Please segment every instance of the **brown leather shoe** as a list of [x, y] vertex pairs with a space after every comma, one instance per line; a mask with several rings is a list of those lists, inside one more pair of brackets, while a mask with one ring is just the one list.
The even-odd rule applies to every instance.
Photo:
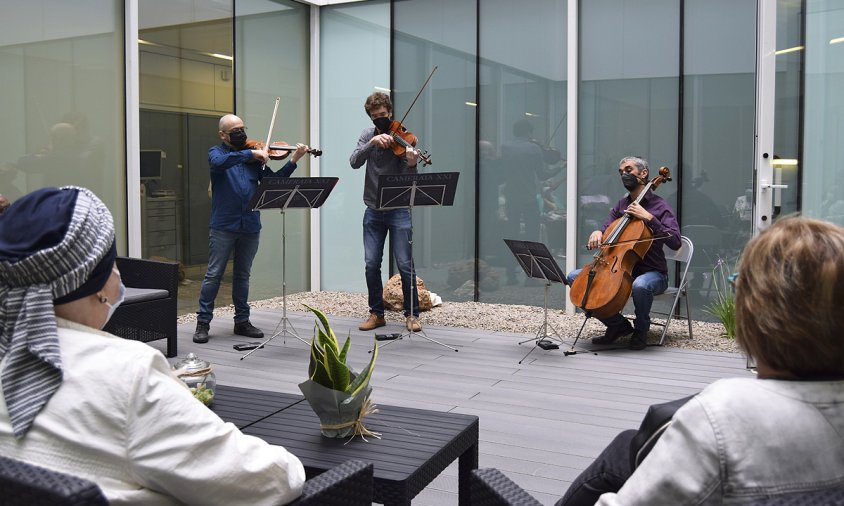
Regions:
[[374, 329], [385, 326], [386, 324], [385, 320], [383, 315], [379, 316], [374, 313], [370, 313], [369, 318], [359, 326], [359, 330], [364, 331], [374, 330]]
[[413, 316], [408, 316], [406, 319], [406, 324], [407, 330], [414, 332], [420, 332], [422, 329], [421, 325], [419, 322], [417, 317]]

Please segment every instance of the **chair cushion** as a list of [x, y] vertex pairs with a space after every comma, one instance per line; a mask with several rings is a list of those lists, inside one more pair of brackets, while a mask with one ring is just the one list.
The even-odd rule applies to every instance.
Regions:
[[150, 289], [126, 287], [125, 298], [123, 304], [138, 303], [152, 300], [165, 299], [169, 297], [169, 291], [162, 289]]

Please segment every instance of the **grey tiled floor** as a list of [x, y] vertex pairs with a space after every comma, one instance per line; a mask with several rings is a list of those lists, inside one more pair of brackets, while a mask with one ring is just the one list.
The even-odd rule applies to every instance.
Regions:
[[[427, 336], [459, 349], [457, 353], [418, 336], [393, 342], [381, 349], [372, 380], [373, 402], [479, 415], [480, 419], [480, 467], [497, 467], [544, 504], [553, 504], [575, 478], [620, 430], [637, 427], [648, 405], [693, 394], [719, 378], [750, 376], [740, 355], [655, 347], [638, 352], [620, 349], [564, 356], [561, 350], [546, 351], [536, 348], [522, 364], [518, 364], [534, 343], [516, 344], [533, 336], [455, 328], [425, 326]], [[242, 360], [242, 353], [231, 349], [234, 343], [251, 341], [231, 334], [232, 320], [218, 317], [211, 324], [211, 341], [203, 346], [192, 343], [193, 324], [179, 327], [179, 357], [192, 351], [212, 363], [219, 383], [299, 394], [297, 384], [307, 377], [308, 347], [293, 336], [275, 337], [265, 348]], [[350, 332], [353, 342], [349, 362], [360, 369], [368, 360], [374, 334], [357, 331], [358, 320], [329, 316], [330, 323], [341, 340]], [[457, 471], [455, 462], [414, 500], [415, 505], [457, 504]], [[315, 318], [309, 313], [287, 311], [289, 321], [299, 336], [309, 343]], [[281, 319], [281, 311], [253, 311], [252, 322], [270, 335]], [[399, 325], [389, 325], [378, 332], [401, 332]], [[163, 350], [163, 341], [152, 344]]]

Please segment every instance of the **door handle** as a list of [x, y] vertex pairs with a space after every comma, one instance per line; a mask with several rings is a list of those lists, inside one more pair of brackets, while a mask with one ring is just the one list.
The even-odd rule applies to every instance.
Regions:
[[760, 186], [762, 190], [765, 190], [769, 188], [774, 189], [787, 189], [789, 185], [779, 184], [772, 184], [765, 182], [767, 181], [762, 181]]

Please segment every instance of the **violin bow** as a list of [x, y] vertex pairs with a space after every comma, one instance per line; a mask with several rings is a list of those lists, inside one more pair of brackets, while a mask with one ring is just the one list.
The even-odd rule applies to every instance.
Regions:
[[437, 70], [438, 66], [434, 66], [434, 67], [425, 81], [419, 90], [416, 96], [402, 118], [400, 122], [402, 124], [420, 96], [422, 92], [425, 88], [431, 79], [436, 70]]
[[672, 236], [669, 234], [658, 236], [654, 236], [650, 238], [644, 239], [631, 239], [617, 242], [609, 244], [607, 243], [603, 243], [598, 246], [597, 249], [601, 250], [619, 245], [631, 243], [650, 242], [667, 238]]
[[551, 135], [549, 136], [548, 141], [546, 144], [546, 147], [550, 147], [550, 144], [555, 137], [558, 131], [562, 124], [565, 120], [567, 116], [567, 112], [566, 114], [565, 112], [561, 119], [557, 124]]
[[[272, 133], [274, 126], [275, 121], [278, 107], [280, 102], [280, 97], [276, 97], [275, 101], [267, 138], [265, 145], [265, 149], [269, 150], [269, 145], [270, 147]], [[267, 162], [263, 162], [262, 169], [266, 166]]]

